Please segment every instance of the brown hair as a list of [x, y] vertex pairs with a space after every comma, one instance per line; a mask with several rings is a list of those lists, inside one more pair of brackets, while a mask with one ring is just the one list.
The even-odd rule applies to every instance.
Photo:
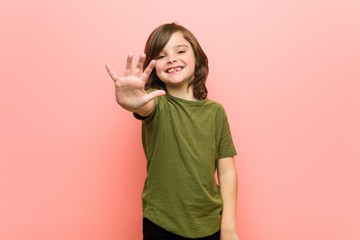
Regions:
[[[195, 68], [194, 79], [190, 83], [188, 87], [193, 86], [193, 94], [196, 99], [202, 100], [207, 98], [207, 89], [205, 85], [209, 70], [207, 57], [194, 35], [190, 31], [184, 27], [175, 23], [170, 23], [168, 24], [164, 24], [156, 28], [150, 35], [147, 41], [145, 46], [145, 50], [146, 58], [144, 64], [144, 69], [146, 68], [152, 59], [155, 59], [165, 46], [175, 32], [181, 32], [183, 36], [190, 44], [193, 49], [195, 57]], [[161, 89], [166, 90], [166, 86], [158, 77], [154, 68], [151, 74], [148, 81], [145, 86], [145, 90], [151, 89]]]

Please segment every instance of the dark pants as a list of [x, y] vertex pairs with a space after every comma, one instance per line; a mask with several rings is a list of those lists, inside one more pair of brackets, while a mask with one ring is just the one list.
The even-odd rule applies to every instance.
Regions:
[[[156, 225], [146, 218], [143, 218], [143, 240], [182, 240], [189, 239], [177, 235], [170, 232]], [[201, 238], [196, 239], [198, 240], [219, 240], [220, 238], [220, 231], [219, 231], [214, 234], [210, 236]]]

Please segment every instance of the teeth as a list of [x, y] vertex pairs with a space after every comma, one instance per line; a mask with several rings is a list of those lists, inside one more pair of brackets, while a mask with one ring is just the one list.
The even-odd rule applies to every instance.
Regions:
[[178, 68], [172, 68], [168, 70], [168, 73], [171, 73], [176, 71], [177, 72], [181, 70], [181, 67], [176, 67]]

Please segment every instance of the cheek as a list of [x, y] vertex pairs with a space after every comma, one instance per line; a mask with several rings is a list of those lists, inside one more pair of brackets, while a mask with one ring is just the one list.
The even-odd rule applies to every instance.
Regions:
[[161, 73], [161, 72], [160, 68], [156, 68], [155, 66], [155, 72], [158, 77]]
[[195, 67], [196, 63], [196, 60], [194, 56], [193, 57], [189, 57], [188, 62], [190, 65]]
[[161, 71], [162, 67], [162, 63], [159, 61], [158, 60], [155, 64], [154, 68], [157, 73]]
[[158, 63], [156, 63], [154, 67], [154, 70], [157, 75], [160, 73], [160, 67]]
[[191, 60], [189, 66], [190, 64], [191, 68], [195, 69], [196, 67], [196, 63], [194, 59]]
[[162, 75], [163, 71], [162, 73], [161, 68], [159, 65], [155, 65], [154, 70], [153, 70], [159, 79], [162, 80]]

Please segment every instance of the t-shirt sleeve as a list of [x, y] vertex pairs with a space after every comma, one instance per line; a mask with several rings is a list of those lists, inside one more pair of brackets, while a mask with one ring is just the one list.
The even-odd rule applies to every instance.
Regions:
[[144, 122], [148, 122], [147, 123], [151, 121], [154, 117], [156, 114], [157, 110], [157, 106], [156, 102], [158, 101], [155, 101], [155, 106], [151, 114], [145, 117], [138, 114], [134, 112], [133, 115], [135, 118]]
[[236, 156], [237, 154], [233, 141], [229, 124], [226, 112], [222, 107], [221, 111], [218, 117], [219, 135], [218, 148], [217, 155], [217, 159]]

